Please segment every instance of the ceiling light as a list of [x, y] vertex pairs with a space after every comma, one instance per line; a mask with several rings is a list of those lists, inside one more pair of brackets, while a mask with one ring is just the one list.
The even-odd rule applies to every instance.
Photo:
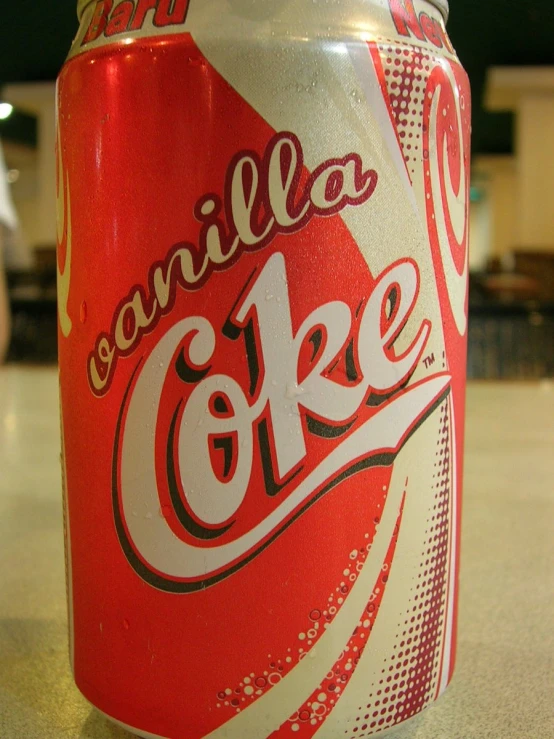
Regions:
[[9, 103], [5, 102], [1, 102], [0, 105], [0, 120], [2, 120], [6, 119], [12, 114], [13, 110], [13, 106]]

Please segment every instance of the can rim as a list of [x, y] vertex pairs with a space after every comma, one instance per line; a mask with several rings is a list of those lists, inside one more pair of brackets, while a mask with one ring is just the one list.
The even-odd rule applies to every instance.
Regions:
[[77, 0], [77, 16], [80, 23], [83, 14], [86, 7], [94, 1], [92, 0]]
[[[427, 0], [432, 4], [440, 11], [444, 18], [445, 24], [448, 20], [449, 14], [449, 0]], [[77, 15], [79, 22], [80, 22], [86, 7], [95, 0], [77, 0]]]
[[449, 0], [429, 0], [441, 13], [443, 15], [445, 23], [448, 21], [449, 15]]

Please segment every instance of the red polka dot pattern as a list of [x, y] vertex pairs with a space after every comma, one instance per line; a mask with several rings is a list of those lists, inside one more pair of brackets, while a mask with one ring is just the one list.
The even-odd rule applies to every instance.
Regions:
[[385, 78], [389, 95], [390, 108], [396, 127], [405, 162], [411, 177], [416, 174], [417, 162], [424, 158], [422, 147], [422, 112], [426, 84], [431, 70], [432, 58], [424, 49], [413, 46], [396, 46], [391, 43], [378, 45], [384, 69]]
[[449, 504], [450, 490], [450, 425], [448, 405], [445, 400], [440, 409], [440, 433], [437, 443], [434, 480], [435, 484], [434, 504], [427, 519], [427, 541], [421, 553], [420, 570], [412, 588], [411, 608], [399, 623], [396, 638], [395, 651], [384, 665], [379, 682], [373, 685], [365, 706], [360, 706], [355, 725], [344, 732], [351, 739], [360, 739], [392, 727], [416, 715], [436, 698], [436, 688], [440, 678], [441, 652], [441, 633], [443, 629], [447, 595], [448, 567], [448, 547], [450, 520]]
[[[371, 634], [379, 612], [393, 562], [401, 524], [406, 490], [405, 490], [396, 524], [380, 573], [358, 624], [334, 666], [304, 704], [288, 719], [288, 726], [293, 734], [300, 738], [308, 739], [314, 735], [318, 726], [334, 708], [347, 684], [356, 670]], [[348, 593], [348, 586], [342, 582], [341, 593]], [[369, 553], [373, 541], [362, 549]], [[379, 525], [379, 518], [374, 522]], [[363, 561], [367, 558], [364, 554]]]

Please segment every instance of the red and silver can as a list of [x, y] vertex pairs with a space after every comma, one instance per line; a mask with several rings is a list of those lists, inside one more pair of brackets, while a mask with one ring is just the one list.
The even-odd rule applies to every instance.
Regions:
[[99, 710], [142, 736], [225, 739], [366, 737], [385, 731], [418, 714], [444, 691], [454, 671], [466, 350], [470, 97], [468, 81], [445, 33], [446, 2], [417, 0], [102, 0], [80, 3], [80, 28], [58, 82], [59, 333], [71, 652], [76, 685]]

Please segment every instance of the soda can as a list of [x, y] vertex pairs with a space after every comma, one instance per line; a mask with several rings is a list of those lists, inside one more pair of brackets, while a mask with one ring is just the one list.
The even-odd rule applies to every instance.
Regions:
[[446, 34], [447, 2], [416, 0], [102, 0], [80, 3], [80, 27], [57, 85], [59, 346], [71, 660], [77, 686], [98, 710], [141, 736], [224, 739], [367, 737], [388, 731], [421, 712], [446, 689], [454, 668], [463, 451], [467, 308], [470, 99], [469, 83]]

